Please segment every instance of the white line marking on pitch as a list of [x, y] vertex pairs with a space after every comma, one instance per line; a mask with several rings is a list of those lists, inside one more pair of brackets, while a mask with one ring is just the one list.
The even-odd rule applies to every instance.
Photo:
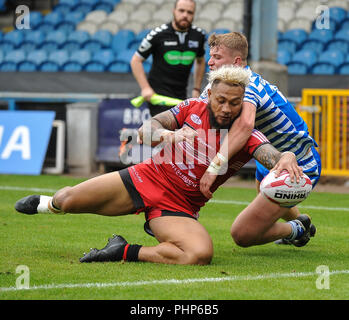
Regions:
[[[136, 281], [132, 282], [128, 281], [124, 282], [98, 283], [65, 284], [52, 284], [33, 286], [26, 289], [18, 289], [15, 287], [6, 287], [0, 288], [0, 292], [4, 292], [26, 290], [41, 290], [56, 289], [79, 288], [97, 288], [120, 287], [132, 287], [136, 286], [159, 285], [163, 284], [167, 285], [172, 284], [180, 285], [183, 284], [202, 283], [213, 282], [236, 281], [248, 281], [272, 279], [293, 278], [314, 276], [320, 274], [315, 272], [301, 272], [299, 273], [283, 273], [279, 274], [275, 273], [260, 275], [253, 276], [249, 275], [243, 276], [234, 276], [215, 278], [204, 278], [182, 279], [166, 279], [162, 280], [140, 281]], [[329, 272], [329, 275], [342, 274], [349, 274], [349, 270], [336, 270]]]
[[[29, 191], [43, 193], [54, 193], [58, 190], [53, 189], [41, 188], [31, 188], [12, 186], [1, 186], [0, 184], [0, 190], [15, 191]], [[298, 205], [297, 207], [305, 209], [319, 210], [334, 211], [345, 211], [349, 212], [349, 208], [335, 207], [311, 206], [313, 205]], [[225, 204], [232, 205], [242, 205], [246, 206], [251, 202], [245, 201], [225, 200], [213, 199], [208, 202], [211, 203]]]

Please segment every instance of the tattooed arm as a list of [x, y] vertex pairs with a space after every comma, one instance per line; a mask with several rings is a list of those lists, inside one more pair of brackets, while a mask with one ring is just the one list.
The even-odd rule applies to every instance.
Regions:
[[262, 145], [256, 149], [253, 157], [269, 170], [275, 170], [277, 177], [283, 170], [287, 170], [290, 175], [292, 183], [295, 177], [297, 182], [299, 182], [300, 175], [302, 175], [302, 168], [298, 166], [297, 160], [295, 154], [291, 152], [287, 152], [281, 153], [270, 144], [268, 143]]
[[149, 120], [144, 122], [142, 126], [138, 129], [138, 142], [143, 143], [149, 145], [153, 147], [157, 145], [162, 142], [170, 143], [187, 140], [192, 140], [195, 135], [197, 135], [195, 131], [187, 126], [182, 127], [178, 131], [178, 124], [174, 116], [171, 111], [165, 111], [159, 114], [158, 114]]

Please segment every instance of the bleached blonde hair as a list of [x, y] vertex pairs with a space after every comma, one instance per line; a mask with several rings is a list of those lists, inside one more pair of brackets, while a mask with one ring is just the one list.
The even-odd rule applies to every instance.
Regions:
[[210, 71], [208, 75], [208, 80], [211, 86], [218, 84], [220, 82], [224, 82], [231, 85], [242, 86], [244, 89], [249, 83], [250, 72], [247, 70], [239, 66], [230, 65], [226, 65], [214, 70]]

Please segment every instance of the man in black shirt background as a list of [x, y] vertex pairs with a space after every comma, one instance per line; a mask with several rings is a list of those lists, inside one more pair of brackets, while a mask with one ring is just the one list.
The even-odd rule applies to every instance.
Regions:
[[[170, 23], [159, 26], [152, 30], [148, 34], [143, 40], [131, 61], [131, 66], [133, 74], [141, 89], [141, 94], [148, 103], [151, 116], [154, 116], [159, 113], [169, 109], [171, 107], [159, 105], [152, 105], [149, 101], [154, 93], [183, 100], [187, 98], [187, 87], [191, 69], [194, 62], [194, 83], [193, 90], [190, 97], [199, 97], [201, 89], [201, 85], [205, 70], [205, 48], [206, 34], [202, 29], [192, 25], [195, 12], [195, 0], [176, 0], [173, 11], [173, 19]], [[153, 62], [147, 79], [143, 66], [143, 61], [147, 59], [150, 55], [153, 55]]]

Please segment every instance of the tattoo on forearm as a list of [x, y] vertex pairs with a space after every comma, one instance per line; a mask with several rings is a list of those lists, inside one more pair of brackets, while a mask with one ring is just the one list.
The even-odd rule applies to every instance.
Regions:
[[[154, 122], [155, 127], [156, 126], [155, 129], [163, 127], [164, 128], [172, 131], [176, 129], [177, 127], [177, 123], [172, 112], [168, 111], [166, 111], [156, 115], [152, 120], [156, 120], [156, 121], [152, 121], [152, 126]], [[157, 125], [156, 122], [157, 122], [161, 125], [158, 127], [155, 125]]]
[[275, 149], [272, 145], [268, 143], [269, 144], [264, 144], [257, 148], [254, 154], [254, 158], [258, 161], [269, 170], [273, 168], [280, 159], [281, 157], [281, 153]]

